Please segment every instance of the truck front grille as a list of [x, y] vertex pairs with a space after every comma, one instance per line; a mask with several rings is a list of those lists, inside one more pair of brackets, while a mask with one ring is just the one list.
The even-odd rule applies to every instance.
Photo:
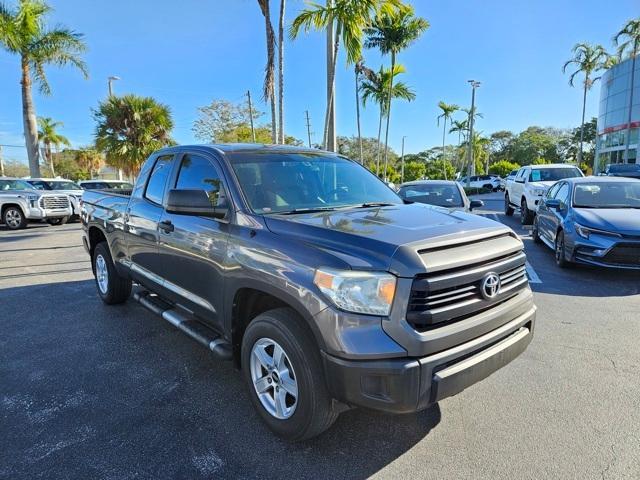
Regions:
[[[461, 267], [453, 260], [456, 259], [456, 247], [451, 249], [452, 264], [457, 264], [453, 269], [441, 269], [435, 272], [416, 276], [413, 282], [406, 318], [409, 323], [417, 330], [424, 331], [440, 327], [461, 320], [504, 302], [515, 295], [527, 286], [528, 282], [525, 266], [526, 258], [520, 242], [512, 238], [514, 247], [504, 251], [505, 239], [500, 237], [501, 248], [495, 250], [496, 255], [492, 258], [486, 259], [487, 252], [492, 252], [491, 242], [499, 241], [494, 238], [486, 241], [458, 247], [464, 248], [466, 252], [477, 252], [482, 258], [481, 262], [474, 261], [472, 256], [466, 263], [466, 267]], [[482, 292], [484, 279], [491, 273], [495, 273], [500, 278], [500, 287], [493, 298]]]
[[46, 209], [65, 209], [69, 207], [69, 200], [67, 196], [63, 195], [58, 195], [54, 196], [52, 195], [50, 196], [44, 196], [40, 198], [39, 204], [41, 208]]

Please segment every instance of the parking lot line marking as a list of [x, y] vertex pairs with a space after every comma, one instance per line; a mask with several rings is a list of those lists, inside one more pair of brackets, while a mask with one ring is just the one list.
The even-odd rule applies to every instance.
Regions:
[[533, 284], [539, 284], [543, 283], [533, 268], [528, 261], [527, 261], [525, 266], [527, 275], [529, 279], [529, 282]]

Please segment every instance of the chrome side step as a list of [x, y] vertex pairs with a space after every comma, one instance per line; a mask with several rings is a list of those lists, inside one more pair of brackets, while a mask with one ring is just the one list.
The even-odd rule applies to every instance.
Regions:
[[133, 298], [145, 308], [155, 314], [161, 317], [198, 342], [211, 350], [216, 357], [222, 360], [232, 360], [232, 349], [231, 344], [224, 339], [216, 332], [188, 314], [162, 300], [160, 297], [147, 291], [140, 291], [133, 294]]

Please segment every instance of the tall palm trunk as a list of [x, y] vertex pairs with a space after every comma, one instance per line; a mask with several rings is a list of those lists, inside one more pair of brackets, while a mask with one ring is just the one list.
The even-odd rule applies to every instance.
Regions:
[[583, 97], [583, 101], [582, 116], [580, 131], [580, 138], [578, 156], [577, 160], [578, 166], [582, 163], [583, 151], [583, 143], [584, 131], [585, 115], [586, 105], [587, 91], [589, 87], [589, 78], [588, 73], [585, 77]]
[[359, 63], [356, 63], [355, 70], [355, 88], [356, 108], [357, 126], [359, 149], [359, 153], [360, 163], [364, 166], [363, 151], [363, 146], [361, 133], [360, 114], [360, 108], [359, 85], [359, 76], [360, 72], [359, 68]]
[[335, 143], [333, 139], [335, 132], [333, 128], [333, 124], [335, 115], [334, 107], [335, 89], [335, 74], [339, 45], [339, 36], [337, 32], [334, 32], [335, 39], [331, 61], [329, 67], [329, 74], [328, 78], [329, 88], [329, 92], [325, 117], [324, 134], [324, 139], [323, 141], [325, 150], [335, 150]]
[[377, 145], [376, 168], [376, 175], [379, 176], [380, 170], [381, 143], [382, 119], [383, 121], [383, 105], [381, 104], [380, 106], [379, 123], [377, 141]]
[[270, 100], [271, 116], [271, 125], [272, 143], [276, 144], [278, 140], [277, 131], [277, 118], [276, 103], [274, 83], [274, 72], [275, 54], [274, 50], [275, 38], [275, 34], [271, 23], [270, 14], [269, 0], [258, 0], [258, 2], [265, 20], [265, 26], [267, 53], [267, 61], [264, 85], [263, 90], [263, 96], [265, 100]]
[[445, 147], [446, 129], [447, 117], [445, 114], [444, 119], [443, 132], [442, 151], [443, 165], [443, 169], [444, 179], [447, 180], [446, 167], [444, 161], [446, 160], [445, 155]]
[[391, 100], [393, 89], [393, 81], [394, 77], [393, 73], [395, 69], [395, 60], [396, 62], [395, 52], [391, 51], [391, 72], [390, 76], [388, 96], [387, 100], [386, 123], [385, 140], [384, 163], [384, 178], [386, 182], [387, 180], [388, 151], [388, 140], [390, 120], [391, 106]]
[[278, 130], [279, 134], [279, 144], [285, 144], [284, 121], [284, 26], [285, 16], [286, 0], [281, 0], [280, 3], [278, 41], [278, 60], [279, 68], [278, 77], [278, 106], [279, 126]]
[[45, 157], [51, 171], [52, 177], [56, 177], [51, 145], [51, 141], [45, 141]]
[[32, 95], [32, 85], [28, 60], [22, 56], [21, 63], [21, 68], [22, 72], [21, 85], [23, 109], [23, 115], [24, 133], [29, 163], [30, 176], [35, 178], [40, 177], [39, 152], [39, 146], [37, 124], [35, 110]]

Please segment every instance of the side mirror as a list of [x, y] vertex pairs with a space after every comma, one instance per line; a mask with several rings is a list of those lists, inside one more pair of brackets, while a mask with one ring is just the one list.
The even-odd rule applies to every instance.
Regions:
[[229, 209], [226, 205], [218, 206], [212, 205], [206, 190], [178, 189], [173, 189], [169, 192], [166, 210], [169, 213], [198, 216], [202, 216], [220, 219], [224, 218], [228, 213]]
[[561, 208], [561, 201], [557, 199], [546, 199], [544, 203], [548, 208], [558, 210]]
[[472, 200], [471, 199], [469, 208], [471, 212], [474, 208], [480, 208], [484, 206], [484, 202], [480, 200]]

